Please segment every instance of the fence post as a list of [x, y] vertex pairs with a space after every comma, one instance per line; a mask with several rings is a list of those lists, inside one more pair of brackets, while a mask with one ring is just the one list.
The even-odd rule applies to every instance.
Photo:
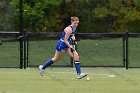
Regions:
[[128, 57], [128, 38], [129, 34], [128, 31], [126, 31], [125, 36], [125, 68], [128, 69], [129, 67], [128, 63], [129, 64], [128, 60], [129, 62]]
[[23, 69], [23, 0], [20, 0], [19, 4], [19, 8], [20, 20], [20, 39], [19, 37], [20, 45], [20, 69]]
[[122, 39], [123, 43], [123, 48], [122, 46], [123, 50], [123, 64], [125, 68], [125, 32], [124, 35]]
[[26, 50], [27, 46], [26, 41], [26, 29], [24, 29], [24, 68], [25, 70], [27, 66], [26, 59]]
[[27, 44], [27, 56], [26, 54], [27, 58], [27, 67], [29, 67], [29, 41], [28, 36], [26, 36]]

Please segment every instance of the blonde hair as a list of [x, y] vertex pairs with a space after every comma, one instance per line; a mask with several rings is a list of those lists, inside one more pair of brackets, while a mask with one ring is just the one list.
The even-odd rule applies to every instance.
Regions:
[[79, 21], [79, 18], [75, 16], [73, 17], [71, 17], [71, 22], [75, 21]]

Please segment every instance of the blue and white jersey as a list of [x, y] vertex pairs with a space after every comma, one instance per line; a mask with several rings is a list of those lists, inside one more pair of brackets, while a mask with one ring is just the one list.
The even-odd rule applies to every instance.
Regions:
[[[72, 28], [72, 32], [68, 39], [68, 41], [69, 43], [72, 37], [76, 32], [76, 28], [73, 28], [71, 25], [67, 27], [71, 27]], [[64, 40], [66, 32], [64, 31], [63, 31], [61, 36], [61, 40]]]
[[[69, 47], [65, 44], [64, 40], [66, 33], [67, 32], [63, 31], [60, 39], [57, 43], [56, 48], [57, 51], [61, 52], [67, 50]], [[72, 28], [72, 32], [68, 39], [69, 44], [70, 42], [72, 37], [76, 32], [76, 28], [73, 28], [71, 25], [67, 26]]]

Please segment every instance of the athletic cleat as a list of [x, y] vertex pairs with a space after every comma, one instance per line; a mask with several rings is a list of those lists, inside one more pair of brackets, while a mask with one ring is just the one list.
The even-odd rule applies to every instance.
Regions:
[[42, 69], [43, 67], [41, 64], [39, 67], [41, 77], [42, 76], [44, 76], [44, 69]]
[[82, 74], [78, 75], [78, 79], [81, 79], [87, 76], [87, 74], [85, 73], [80, 73]]

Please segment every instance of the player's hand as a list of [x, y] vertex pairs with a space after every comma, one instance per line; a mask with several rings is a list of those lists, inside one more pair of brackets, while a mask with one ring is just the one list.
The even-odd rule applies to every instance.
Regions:
[[72, 43], [74, 44], [72, 45], [77, 45], [77, 41], [75, 40], [74, 39]]
[[71, 48], [71, 52], [74, 52], [74, 50], [75, 49]]
[[71, 52], [74, 52], [74, 50], [72, 46], [70, 46]]

